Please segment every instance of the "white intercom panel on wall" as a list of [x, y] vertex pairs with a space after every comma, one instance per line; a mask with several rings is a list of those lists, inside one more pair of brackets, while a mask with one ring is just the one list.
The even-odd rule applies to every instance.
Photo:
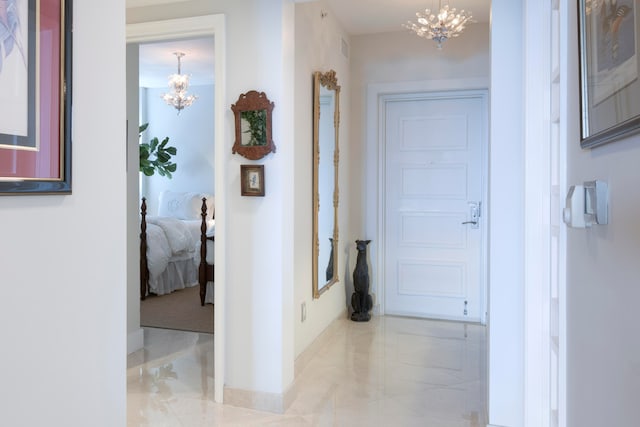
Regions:
[[596, 180], [594, 181], [584, 182], [585, 194], [585, 222], [587, 226], [597, 224], [599, 225], [608, 224], [608, 187], [606, 182]]
[[585, 182], [581, 185], [571, 186], [567, 195], [565, 208], [563, 210], [563, 220], [569, 227], [576, 228], [583, 228], [598, 225], [608, 224], [608, 186], [606, 182], [597, 180]]
[[576, 186], [571, 186], [567, 194], [565, 207], [563, 211], [563, 220], [569, 227], [576, 228], [585, 228], [584, 215], [584, 187], [580, 185], [574, 185]]

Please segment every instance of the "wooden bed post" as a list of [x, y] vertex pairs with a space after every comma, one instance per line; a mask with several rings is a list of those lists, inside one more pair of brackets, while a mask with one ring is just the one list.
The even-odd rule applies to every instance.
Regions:
[[207, 241], [207, 221], [206, 223], [207, 211], [206, 198], [202, 198], [201, 219], [202, 217], [201, 228], [201, 238], [200, 255], [199, 274], [200, 296], [201, 306], [205, 306], [205, 301], [207, 278], [207, 266], [206, 257], [207, 247], [206, 249]]
[[146, 198], [143, 197], [141, 207], [141, 222], [140, 245], [140, 290], [141, 300], [145, 300], [147, 292], [149, 273], [147, 261], [147, 241], [146, 230], [147, 226], [146, 221], [146, 213], [147, 209], [146, 202]]
[[[200, 262], [198, 268], [198, 281], [200, 288], [199, 292], [201, 305], [205, 305], [206, 290], [208, 281], [213, 281], [214, 275], [214, 265], [207, 264], [206, 260], [207, 246], [207, 241], [214, 241], [214, 236], [207, 237], [207, 211], [206, 198], [202, 198], [202, 203], [201, 214], [202, 220], [200, 229], [201, 233], [200, 238], [201, 245], [200, 252]], [[145, 300], [149, 290], [149, 286], [150, 274], [148, 266], [147, 253], [148, 244], [147, 239], [147, 224], [146, 219], [147, 209], [146, 200], [143, 196], [141, 206], [141, 221], [140, 244], [140, 296], [141, 300]]]
[[207, 208], [206, 205], [206, 198], [203, 198], [202, 201], [201, 216], [202, 220], [201, 225], [201, 237], [200, 256], [199, 273], [200, 297], [201, 305], [204, 306], [204, 303], [206, 291], [206, 258], [206, 228], [207, 230], [206, 221]]

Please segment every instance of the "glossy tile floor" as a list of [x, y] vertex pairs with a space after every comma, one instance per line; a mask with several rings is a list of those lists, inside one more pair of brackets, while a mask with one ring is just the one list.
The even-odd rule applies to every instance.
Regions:
[[372, 318], [367, 324], [338, 319], [324, 345], [308, 362], [296, 379], [296, 398], [284, 415], [278, 415], [213, 403], [213, 335], [145, 328], [145, 348], [128, 357], [128, 426], [141, 426], [384, 426], [486, 427], [486, 388], [485, 327], [477, 325], [385, 316]]

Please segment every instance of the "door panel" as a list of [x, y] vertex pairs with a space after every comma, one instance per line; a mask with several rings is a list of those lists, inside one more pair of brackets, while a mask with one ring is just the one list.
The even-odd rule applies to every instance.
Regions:
[[[440, 95], [391, 100], [385, 103], [384, 119], [385, 173], [384, 187], [385, 195], [385, 269], [385, 313], [393, 314], [455, 319], [482, 320], [483, 270], [482, 262], [483, 226], [476, 228], [464, 222], [471, 221], [471, 205], [480, 203], [483, 195], [483, 170], [482, 163], [486, 129], [484, 122], [485, 99], [481, 96]], [[480, 217], [480, 226], [485, 218]]]

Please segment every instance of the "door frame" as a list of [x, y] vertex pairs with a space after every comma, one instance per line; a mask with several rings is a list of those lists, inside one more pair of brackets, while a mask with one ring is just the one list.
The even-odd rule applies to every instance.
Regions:
[[[215, 246], [216, 264], [214, 282], [219, 283], [226, 283], [225, 277], [226, 232], [224, 228], [226, 212], [226, 195], [225, 176], [226, 166], [224, 162], [226, 134], [225, 113], [226, 86], [225, 73], [226, 55], [225, 51], [226, 41], [225, 14], [216, 14], [193, 17], [146, 22], [126, 25], [126, 43], [139, 43], [207, 36], [214, 35], [214, 52], [215, 84], [214, 107], [215, 175], [216, 212], [217, 221]], [[223, 402], [225, 363], [225, 294], [223, 286], [214, 286], [214, 298], [216, 305], [214, 316], [214, 400], [219, 403]]]
[[[578, 32], [570, 26], [570, 17], [576, 7], [568, 2], [527, 0], [523, 8], [525, 69], [539, 71], [528, 73], [525, 83], [525, 156], [527, 160], [525, 172], [525, 236], [526, 246], [524, 270], [524, 297], [526, 302], [524, 316], [524, 427], [566, 426], [566, 259], [567, 255], [566, 238], [567, 228], [560, 219], [563, 196], [567, 190], [567, 143], [573, 142], [571, 132], [570, 99], [576, 99], [570, 91], [571, 61], [571, 35]], [[553, 275], [557, 281], [557, 299], [552, 299]], [[558, 239], [557, 252], [553, 252], [551, 240], [554, 235]], [[552, 345], [557, 348], [557, 366], [554, 361]], [[553, 268], [552, 256], [557, 264], [557, 272]], [[557, 147], [552, 142], [554, 134], [557, 138]], [[553, 340], [554, 322], [557, 335]], [[550, 414], [554, 417], [557, 424], [553, 424]]]
[[[436, 93], [440, 95], [448, 93], [464, 96], [475, 96], [482, 97], [484, 101], [484, 134], [482, 152], [482, 188], [483, 200], [482, 215], [487, 219], [488, 193], [488, 160], [489, 144], [488, 95], [489, 79], [476, 78], [472, 79], [437, 80], [425, 81], [370, 84], [367, 89], [366, 116], [365, 163], [365, 234], [373, 237], [371, 256], [374, 299], [374, 314], [385, 315], [385, 288], [379, 279], [385, 277], [385, 257], [384, 253], [385, 241], [385, 196], [382, 190], [386, 179], [384, 139], [385, 129], [384, 117], [386, 103], [393, 100], [410, 99]], [[482, 290], [480, 303], [481, 323], [486, 324], [488, 286], [487, 273], [488, 249], [487, 240], [487, 220], [481, 221], [482, 233], [481, 275], [480, 284]]]

